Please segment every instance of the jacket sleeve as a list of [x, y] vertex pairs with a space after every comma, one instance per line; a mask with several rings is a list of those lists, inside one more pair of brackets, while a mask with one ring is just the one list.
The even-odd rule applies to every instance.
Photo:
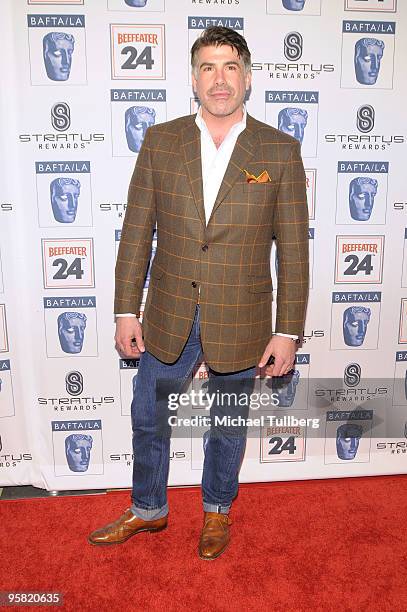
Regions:
[[303, 336], [305, 315], [308, 294], [309, 282], [309, 267], [308, 212], [306, 194], [306, 178], [300, 151], [300, 143], [294, 143], [291, 148], [282, 173], [274, 216], [274, 233], [277, 244], [278, 270], [276, 332]]
[[115, 314], [130, 313], [138, 313], [140, 309], [143, 287], [151, 250], [153, 230], [156, 222], [156, 211], [153, 178], [153, 172], [151, 164], [151, 138], [148, 129], [138, 157], [129, 186], [126, 212], [123, 224], [115, 271], [115, 291], [114, 310]]

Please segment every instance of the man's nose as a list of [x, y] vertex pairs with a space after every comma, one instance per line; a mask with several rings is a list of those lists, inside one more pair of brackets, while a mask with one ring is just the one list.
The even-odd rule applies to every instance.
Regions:
[[223, 84], [225, 81], [224, 71], [223, 68], [220, 68], [216, 70], [216, 74], [215, 76], [217, 86], [219, 84]]
[[67, 197], [67, 208], [70, 209], [74, 209], [75, 207], [75, 200], [72, 194], [68, 194]]

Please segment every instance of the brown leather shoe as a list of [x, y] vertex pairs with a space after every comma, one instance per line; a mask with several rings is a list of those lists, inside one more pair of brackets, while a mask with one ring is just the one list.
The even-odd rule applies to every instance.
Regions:
[[123, 543], [131, 537], [136, 534], [144, 531], [155, 532], [161, 531], [167, 527], [167, 516], [156, 520], [146, 521], [135, 516], [128, 508], [123, 515], [119, 517], [116, 521], [94, 531], [89, 535], [88, 540], [92, 545], [116, 544]]
[[204, 524], [201, 535], [198, 550], [200, 558], [206, 560], [214, 560], [222, 554], [228, 545], [230, 540], [229, 527], [232, 523], [227, 514], [223, 514], [214, 512], [204, 512]]

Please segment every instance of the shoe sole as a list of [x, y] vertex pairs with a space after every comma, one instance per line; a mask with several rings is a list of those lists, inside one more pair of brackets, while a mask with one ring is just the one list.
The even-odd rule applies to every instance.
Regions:
[[98, 546], [106, 546], [124, 543], [125, 542], [132, 537], [142, 532], [156, 533], [162, 531], [168, 527], [166, 525], [156, 528], [142, 528], [124, 538], [120, 540], [111, 542], [93, 542], [88, 536], [88, 541], [91, 545]]
[[207, 561], [212, 561], [216, 559], [223, 554], [228, 547], [230, 543], [229, 541], [224, 548], [218, 553], [215, 556], [209, 557], [201, 555], [201, 554], [198, 548], [198, 554], [200, 559]]

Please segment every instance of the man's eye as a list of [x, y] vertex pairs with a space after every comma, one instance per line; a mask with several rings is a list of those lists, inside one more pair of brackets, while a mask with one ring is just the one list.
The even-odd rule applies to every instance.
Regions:
[[354, 327], [358, 327], [358, 322], [355, 321], [351, 323], [351, 326]]
[[143, 124], [141, 123], [137, 123], [135, 126], [136, 129], [141, 129], [143, 128]]
[[62, 201], [66, 201], [68, 199], [67, 195], [61, 195], [60, 198]]
[[366, 62], [371, 61], [371, 57], [368, 55], [364, 57], [364, 59]]
[[203, 69], [203, 71], [211, 71], [212, 69], [212, 67], [210, 66], [205, 66]]
[[295, 129], [295, 124], [289, 124], [288, 127], [288, 129], [293, 130]]
[[73, 327], [70, 327], [66, 328], [66, 330], [68, 333], [72, 333], [74, 332], [74, 328]]
[[60, 57], [62, 55], [61, 52], [62, 51], [57, 51], [53, 52], [53, 55], [56, 57]]
[[365, 196], [366, 198], [365, 194], [359, 194], [358, 197], [360, 200], [365, 200]]
[[234, 65], [230, 65], [229, 64], [228, 69], [233, 71], [237, 69], [238, 68]]

